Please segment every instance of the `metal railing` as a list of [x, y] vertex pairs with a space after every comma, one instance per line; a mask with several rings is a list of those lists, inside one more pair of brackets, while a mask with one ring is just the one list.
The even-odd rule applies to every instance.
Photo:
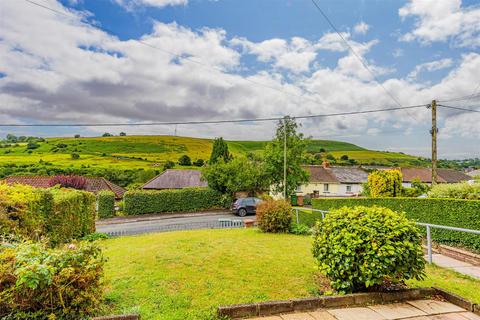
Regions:
[[103, 232], [113, 237], [119, 236], [134, 235], [157, 232], [164, 232], [185, 230], [208, 229], [236, 228], [243, 228], [245, 223], [241, 220], [220, 219], [217, 221], [197, 222], [187, 223], [172, 224], [162, 225], [144, 226], [135, 228], [130, 228], [121, 230], [107, 231]]
[[[480, 230], [469, 229], [463, 228], [455, 227], [440, 225], [426, 223], [416, 222], [417, 225], [422, 226], [426, 228], [427, 242], [427, 259], [429, 263], [433, 263], [433, 258], [432, 241], [431, 230], [432, 228], [469, 233], [480, 235]], [[305, 208], [293, 207], [292, 210], [295, 210], [296, 221], [299, 225], [299, 210], [315, 212], [320, 212], [323, 220], [325, 218], [325, 214], [330, 211], [321, 210], [310, 208]]]

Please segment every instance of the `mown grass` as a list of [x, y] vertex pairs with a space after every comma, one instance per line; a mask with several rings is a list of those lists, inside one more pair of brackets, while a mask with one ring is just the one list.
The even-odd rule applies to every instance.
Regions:
[[[110, 239], [103, 242], [104, 251], [109, 260], [106, 266], [106, 272], [108, 284], [106, 313], [140, 312], [143, 319], [214, 319], [215, 309], [220, 305], [260, 301], [306, 297], [316, 294], [318, 286], [315, 281], [316, 267], [311, 252], [312, 239], [307, 236], [265, 234], [253, 229], [238, 229], [234, 230], [203, 230], [154, 234]], [[437, 267], [427, 267], [428, 277], [423, 281], [409, 281], [410, 286], [439, 286], [477, 302], [480, 302], [480, 282]]]

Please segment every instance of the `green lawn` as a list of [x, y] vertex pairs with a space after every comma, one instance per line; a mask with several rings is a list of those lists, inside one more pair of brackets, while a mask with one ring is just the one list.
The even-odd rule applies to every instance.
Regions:
[[[108, 260], [106, 271], [108, 285], [107, 300], [107, 313], [140, 312], [143, 319], [213, 319], [217, 305], [313, 296], [317, 290], [315, 279], [315, 263], [311, 253], [311, 238], [304, 236], [264, 234], [254, 229], [235, 229], [233, 230], [207, 230], [163, 233], [110, 239], [102, 242]], [[440, 286], [480, 303], [479, 282], [442, 269], [430, 267], [428, 271], [428, 278], [421, 282], [411, 282], [412, 286]]]

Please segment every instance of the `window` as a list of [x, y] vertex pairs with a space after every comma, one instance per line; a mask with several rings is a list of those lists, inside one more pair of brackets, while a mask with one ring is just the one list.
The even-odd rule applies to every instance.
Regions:
[[298, 193], [302, 192], [302, 187], [301, 186], [297, 186], [296, 191]]
[[319, 190], [314, 190], [313, 192], [313, 196], [314, 198], [318, 198], [319, 196]]
[[255, 204], [254, 198], [246, 198], [245, 201], [245, 205], [250, 206], [256, 205]]
[[329, 191], [329, 184], [324, 184], [324, 193], [328, 193]]
[[346, 185], [346, 192], [352, 192], [352, 186], [350, 185]]

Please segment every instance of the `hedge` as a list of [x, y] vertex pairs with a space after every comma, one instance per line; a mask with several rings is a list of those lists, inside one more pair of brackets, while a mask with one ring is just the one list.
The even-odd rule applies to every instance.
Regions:
[[115, 214], [115, 195], [114, 193], [110, 191], [105, 190], [100, 192], [99, 192], [97, 196], [97, 210], [99, 218], [109, 218], [114, 216]]
[[[480, 200], [474, 200], [423, 198], [333, 198], [329, 199], [313, 199], [313, 208], [323, 210], [329, 210], [345, 206], [379, 206], [389, 208], [395, 211], [405, 212], [408, 218], [412, 219], [419, 222], [466, 228], [480, 230]], [[435, 229], [432, 229], [432, 236], [434, 240], [440, 243], [464, 246], [475, 250], [480, 251], [480, 236], [461, 232]], [[301, 223], [313, 226], [316, 220], [322, 217], [320, 213], [312, 213], [304, 211], [299, 211], [299, 218]], [[424, 228], [420, 229], [424, 232]]]
[[19, 235], [36, 241], [42, 237], [47, 237], [53, 245], [66, 242], [95, 232], [95, 196], [89, 192], [76, 190], [55, 188], [47, 189], [38, 189], [28, 186], [21, 185], [9, 186], [0, 183], [0, 234]]
[[214, 190], [207, 188], [187, 188], [178, 190], [162, 190], [158, 191], [144, 190], [137, 190], [129, 191], [124, 194], [124, 210], [127, 215], [133, 215], [153, 213], [188, 211], [195, 211], [219, 207], [221, 207], [221, 203], [222, 197], [220, 193]]

